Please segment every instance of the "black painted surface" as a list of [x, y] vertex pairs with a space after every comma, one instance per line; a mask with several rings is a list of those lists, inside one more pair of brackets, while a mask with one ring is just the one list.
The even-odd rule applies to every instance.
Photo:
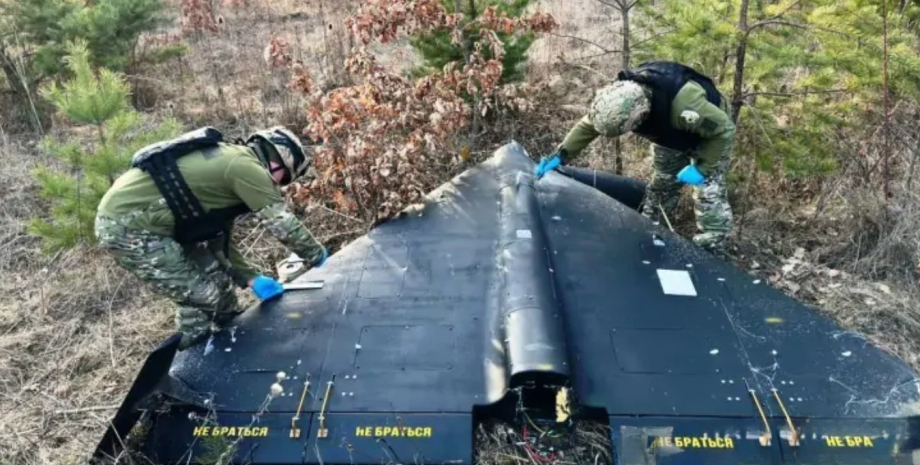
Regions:
[[[846, 463], [865, 463], [865, 457], [907, 457], [914, 446], [904, 420], [920, 396], [914, 375], [905, 364], [771, 288], [649, 222], [606, 194], [554, 172], [532, 187], [532, 162], [517, 145], [508, 145], [487, 162], [468, 171], [431, 194], [422, 208], [411, 209], [337, 252], [322, 269], [309, 271], [301, 280], [324, 280], [323, 289], [290, 292], [237, 318], [235, 330], [220, 332], [207, 356], [203, 345], [178, 355], [170, 373], [198, 391], [211, 394], [219, 423], [249, 423], [283, 370], [283, 394], [273, 399], [261, 421], [271, 425], [267, 438], [248, 438], [237, 459], [263, 463], [374, 463], [422, 456], [425, 462], [470, 463], [473, 407], [498, 401], [517, 380], [573, 383], [580, 403], [607, 410], [620, 463]], [[670, 429], [674, 435], [711, 438], [738, 433], [732, 447], [656, 451], [651, 462], [628, 451], [621, 432], [651, 427]], [[186, 411], [160, 415], [149, 436], [161, 462], [181, 461], [201, 420], [189, 419]], [[830, 449], [820, 441], [821, 435], [859, 437], [868, 425], [880, 425], [892, 440], [873, 442], [873, 448], [845, 447]], [[695, 297], [664, 295], [657, 269], [688, 271], [697, 292]], [[365, 437], [360, 432], [405, 424], [433, 430], [431, 437]], [[786, 421], [773, 390], [807, 439], [795, 450], [782, 437]], [[763, 427], [746, 386], [750, 385], [765, 409], [774, 439], [766, 448], [756, 441]], [[307, 376], [311, 382], [301, 416], [302, 436], [292, 440], [288, 432]], [[325, 414], [329, 437], [317, 438], [320, 414]], [[663, 247], [653, 244], [653, 232], [664, 240]], [[822, 432], [833, 425], [840, 434]], [[325, 388], [334, 380], [327, 400]]]

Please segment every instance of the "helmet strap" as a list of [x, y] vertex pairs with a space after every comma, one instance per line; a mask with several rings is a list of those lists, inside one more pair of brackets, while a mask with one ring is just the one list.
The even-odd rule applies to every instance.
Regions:
[[[278, 184], [282, 185], [286, 185], [290, 183], [291, 179], [290, 172], [280, 163], [276, 161], [269, 161], [269, 172], [273, 180], [275, 180]], [[276, 178], [276, 173], [280, 171], [283, 173], [281, 179]]]

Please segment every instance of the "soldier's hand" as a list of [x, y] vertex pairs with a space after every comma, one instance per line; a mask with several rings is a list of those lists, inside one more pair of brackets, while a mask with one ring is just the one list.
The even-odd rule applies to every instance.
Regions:
[[548, 172], [559, 167], [562, 163], [562, 158], [559, 150], [552, 154], [541, 159], [534, 171], [534, 175], [537, 180], [541, 179]]
[[328, 257], [328, 250], [324, 247], [322, 247], [322, 254], [320, 258], [314, 263], [313, 267], [316, 268], [320, 268], [325, 262]]
[[284, 291], [283, 286], [277, 281], [269, 277], [263, 275], [259, 275], [252, 280], [250, 286], [254, 294], [262, 301], [266, 301], [281, 295]]
[[699, 186], [703, 184], [706, 178], [702, 174], [696, 167], [697, 166], [691, 164], [682, 169], [677, 175], [678, 182], [695, 186]]

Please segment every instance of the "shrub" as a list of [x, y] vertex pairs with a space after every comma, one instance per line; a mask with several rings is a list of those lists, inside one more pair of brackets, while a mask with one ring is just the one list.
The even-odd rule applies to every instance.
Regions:
[[46, 250], [56, 250], [94, 241], [93, 227], [96, 209], [102, 197], [118, 176], [129, 167], [132, 154], [141, 147], [177, 134], [180, 129], [178, 122], [170, 120], [157, 124], [141, 114], [130, 109], [128, 85], [121, 74], [102, 68], [94, 70], [91, 65], [89, 49], [85, 43], [79, 42], [68, 45], [65, 63], [73, 78], [61, 85], [53, 84], [45, 88], [42, 93], [52, 104], [58, 116], [75, 125], [72, 138], [62, 141], [49, 135], [43, 142], [44, 148], [63, 162], [64, 169], [47, 165], [39, 168], [34, 174], [40, 186], [41, 196], [51, 203], [50, 218], [34, 218], [30, 224], [30, 232], [42, 236]]

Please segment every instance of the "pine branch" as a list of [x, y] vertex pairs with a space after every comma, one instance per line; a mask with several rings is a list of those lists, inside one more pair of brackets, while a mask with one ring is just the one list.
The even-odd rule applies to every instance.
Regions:
[[636, 42], [632, 44], [633, 47], [637, 47], [643, 44], [656, 39], [663, 36], [672, 33], [679, 28], [675, 26], [664, 31], [660, 32]]
[[801, 91], [795, 92], [772, 92], [768, 91], [764, 92], [751, 92], [742, 94], [742, 98], [746, 98], [754, 96], [760, 96], [787, 97], [789, 98], [802, 95], [823, 94], [827, 94], [851, 92], [851, 89], [829, 89], [827, 90]]
[[792, 27], [805, 30], [815, 29], [835, 34], [847, 38], [855, 38], [846, 32], [820, 26], [797, 23], [791, 21], [772, 19], [757, 22], [747, 27], [744, 34], [744, 41], [755, 30], [766, 26], [777, 25]]
[[750, 34], [750, 33], [759, 28], [772, 25], [781, 25], [803, 29], [807, 30], [811, 27], [809, 25], [801, 24], [783, 20], [775, 19], [768, 20], [764, 20], [753, 24], [749, 26], [746, 30], [744, 36], [745, 41]]
[[792, 3], [784, 9], [775, 15], [771, 18], [769, 19], [777, 19], [781, 18], [784, 14], [796, 6], [802, 1], [800, 0], [796, 0], [796, 1]]

